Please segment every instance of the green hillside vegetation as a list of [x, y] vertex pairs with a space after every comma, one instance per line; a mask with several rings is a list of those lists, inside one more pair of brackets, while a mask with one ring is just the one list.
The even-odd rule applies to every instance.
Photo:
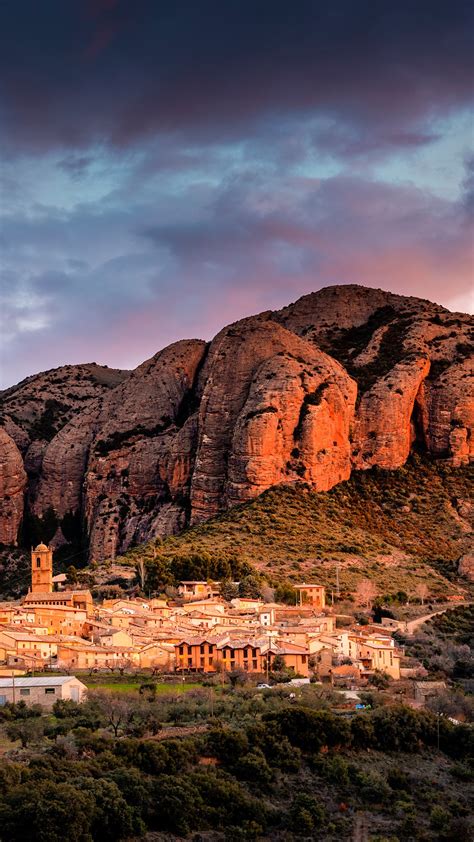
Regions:
[[273, 584], [285, 581], [316, 580], [329, 587], [335, 586], [337, 561], [340, 568], [340, 582], [343, 590], [352, 591], [362, 577], [369, 576], [381, 593], [392, 593], [401, 589], [413, 595], [419, 582], [427, 583], [431, 597], [469, 588], [467, 581], [459, 582], [456, 572], [457, 560], [467, 546], [469, 526], [457, 510], [469, 496], [472, 486], [472, 469], [452, 467], [413, 455], [404, 467], [394, 471], [385, 471], [377, 468], [364, 472], [355, 472], [350, 479], [326, 493], [314, 493], [305, 485], [273, 487], [253, 501], [234, 508], [175, 536], [142, 545], [128, 552], [116, 561], [135, 566], [139, 560], [145, 561], [150, 574], [154, 566], [164, 585], [180, 579], [248, 575], [250, 565]]
[[146, 838], [208, 840], [318, 840], [328, 842], [364, 837], [372, 841], [466, 842], [473, 837], [469, 806], [472, 800], [472, 729], [429, 712], [380, 703], [373, 710], [356, 714], [341, 706], [343, 700], [330, 689], [308, 685], [290, 696], [290, 689], [259, 691], [249, 687], [214, 689], [205, 687], [186, 693], [179, 698], [149, 693], [140, 696], [97, 691], [82, 705], [59, 699], [48, 714], [22, 703], [4, 706], [0, 712], [0, 738], [7, 739], [0, 776], [0, 839], [4, 842], [63, 842], [67, 826], [79, 842]]

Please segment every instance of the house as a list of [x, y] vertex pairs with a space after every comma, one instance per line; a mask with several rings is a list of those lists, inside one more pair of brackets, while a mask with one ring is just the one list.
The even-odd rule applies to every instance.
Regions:
[[200, 599], [219, 595], [220, 589], [219, 585], [215, 582], [198, 580], [196, 581], [182, 581], [178, 586], [178, 592], [179, 596], [186, 600]]
[[394, 648], [393, 641], [386, 645], [379, 642], [374, 642], [367, 640], [358, 643], [358, 651], [357, 660], [361, 661], [366, 671], [372, 672], [376, 670], [387, 673], [391, 677], [396, 680], [400, 680], [400, 653]]
[[239, 668], [249, 672], [262, 672], [262, 657], [261, 648], [255, 640], [231, 640], [227, 635], [221, 638], [195, 637], [182, 639], [175, 647], [176, 657], [176, 669], [198, 672], [215, 672], [220, 668], [230, 671]]
[[439, 694], [445, 691], [447, 684], [443, 681], [415, 681], [413, 685], [415, 700], [424, 704], [428, 698]]
[[297, 592], [299, 596], [299, 600], [300, 604], [308, 604], [315, 608], [322, 610], [325, 606], [325, 587], [320, 585], [303, 583], [303, 584], [294, 586], [294, 588]]
[[10, 656], [23, 657], [31, 655], [44, 661], [50, 660], [57, 655], [57, 638], [50, 635], [38, 635], [7, 627], [2, 626], [0, 629], [0, 659], [5, 660]]
[[107, 668], [112, 669], [126, 667], [138, 661], [138, 654], [130, 647], [99, 646], [83, 641], [80, 646], [75, 640], [74, 643], [66, 643], [58, 645], [57, 664], [63, 668], [86, 669], [100, 669]]
[[51, 608], [58, 606], [62, 606], [73, 607], [85, 610], [87, 614], [92, 613], [93, 607], [93, 600], [90, 591], [86, 590], [64, 590], [60, 592], [40, 592], [36, 591], [30, 592], [25, 596], [23, 602], [24, 606], [28, 607], [47, 606]]
[[285, 643], [281, 644], [270, 641], [262, 646], [262, 654], [269, 657], [269, 668], [272, 669], [273, 662], [278, 655], [283, 659], [286, 668], [293, 669], [296, 674], [305, 677], [309, 676], [309, 651], [307, 647], [295, 644]]
[[68, 700], [83, 702], [88, 688], [74, 676], [46, 676], [44, 677], [18, 677], [0, 678], [0, 706], [11, 703], [22, 701], [29, 705], [38, 704], [51, 709], [57, 699]]

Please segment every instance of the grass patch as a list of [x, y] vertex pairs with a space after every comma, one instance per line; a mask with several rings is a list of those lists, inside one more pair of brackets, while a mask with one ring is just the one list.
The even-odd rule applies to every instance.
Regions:
[[[77, 673], [75, 674], [90, 690], [103, 690], [118, 693], [134, 693], [138, 692], [143, 683], [154, 683], [152, 678], [147, 676], [139, 680], [132, 680], [128, 677], [122, 680], [104, 679], [103, 677], [91, 676], [84, 676]], [[195, 682], [186, 682], [179, 681], [175, 682], [159, 682], [155, 684], [156, 690], [156, 695], [175, 695], [192, 691], [198, 689], [202, 689], [202, 684]]]

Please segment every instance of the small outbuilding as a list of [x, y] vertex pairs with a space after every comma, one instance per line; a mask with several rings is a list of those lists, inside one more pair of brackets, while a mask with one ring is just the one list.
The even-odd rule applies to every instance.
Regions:
[[86, 686], [74, 676], [51, 676], [47, 675], [39, 677], [17, 677], [13, 676], [0, 678], [0, 706], [10, 703], [15, 703], [22, 701], [29, 705], [38, 704], [51, 709], [57, 699], [79, 702], [84, 701], [87, 690]]

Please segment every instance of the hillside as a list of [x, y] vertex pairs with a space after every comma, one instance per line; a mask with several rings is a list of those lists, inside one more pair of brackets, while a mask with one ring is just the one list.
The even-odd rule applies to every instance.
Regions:
[[209, 344], [199, 339], [182, 340], [165, 348], [131, 372], [114, 371], [94, 364], [62, 367], [30, 378], [0, 395], [0, 543], [28, 547], [38, 531], [57, 548], [65, 545], [73, 553], [81, 544], [90, 559], [99, 562], [156, 536], [166, 537], [255, 498], [274, 486], [299, 483], [324, 494], [359, 471], [401, 468], [413, 449], [453, 467], [466, 466], [474, 455], [474, 410], [471, 398], [473, 321], [468, 315], [450, 312], [431, 302], [353, 285], [329, 287], [304, 297], [280, 311], [260, 313], [223, 328]]
[[353, 474], [349, 480], [324, 493], [316, 493], [301, 485], [276, 487], [265, 492], [258, 498], [186, 530], [179, 535], [138, 547], [116, 560], [125, 564], [135, 564], [139, 558], [153, 563], [154, 556], [172, 561], [174, 557], [207, 555], [212, 558], [234, 558], [250, 564], [274, 582], [288, 580], [316, 580], [333, 588], [336, 580], [336, 562], [339, 562], [342, 590], [352, 590], [359, 579], [368, 574], [382, 593], [392, 593], [402, 589], [412, 594], [420, 581], [426, 582], [432, 595], [456, 591], [461, 587], [469, 588], [468, 582], [457, 578], [457, 560], [467, 548], [472, 538], [474, 507], [468, 498], [472, 490], [473, 468], [452, 468], [442, 463], [434, 463], [415, 455], [400, 469], [393, 471], [377, 469]]

